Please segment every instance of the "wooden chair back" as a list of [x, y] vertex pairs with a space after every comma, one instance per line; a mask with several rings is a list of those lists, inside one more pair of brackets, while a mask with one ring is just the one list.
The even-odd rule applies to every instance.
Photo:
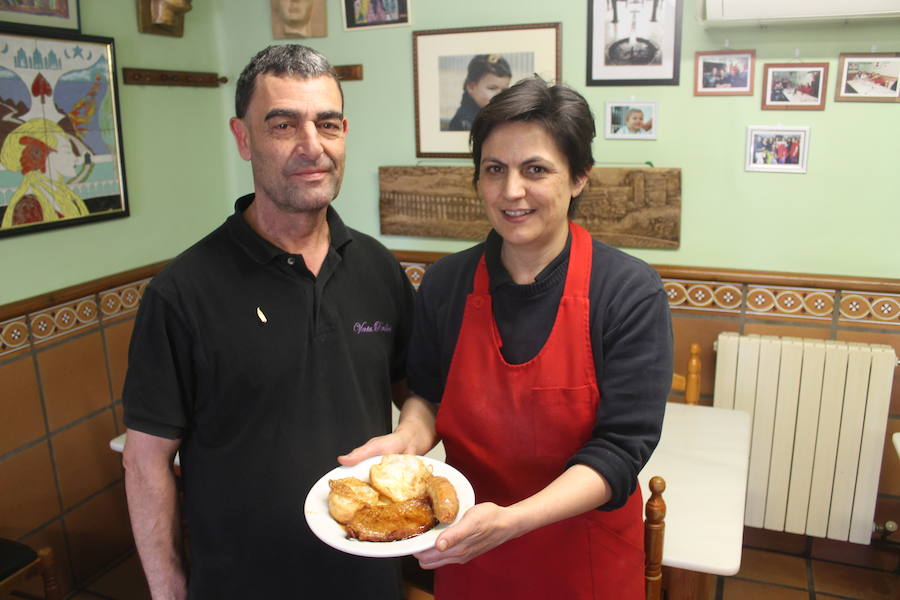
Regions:
[[648, 484], [652, 494], [645, 504], [644, 540], [645, 554], [645, 588], [647, 600], [660, 600], [662, 591], [662, 557], [664, 538], [666, 507], [662, 494], [666, 486], [664, 479], [658, 476], [653, 476]]
[[699, 357], [700, 347], [696, 342], [690, 345], [690, 353], [687, 365], [687, 370], [686, 375], [673, 373], [672, 382], [672, 390], [684, 392], [685, 400], [686, 404], [694, 405], [699, 404], [700, 390], [700, 380], [701, 362]]
[[[52, 549], [48, 547], [37, 550], [35, 558], [29, 562], [27, 558], [19, 564], [2, 565], [5, 571], [8, 567], [15, 570], [0, 581], [0, 598], [5, 598], [29, 579], [38, 576], [43, 577], [44, 595], [45, 600], [63, 600], [63, 595], [56, 576], [56, 565]], [[5, 540], [10, 545], [19, 543]]]

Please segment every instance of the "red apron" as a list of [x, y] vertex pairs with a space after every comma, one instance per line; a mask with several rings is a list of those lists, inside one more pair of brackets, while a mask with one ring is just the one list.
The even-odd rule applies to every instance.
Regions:
[[[437, 419], [437, 430], [445, 445], [448, 462], [465, 474], [475, 489], [477, 501], [507, 506], [539, 492], [564, 471], [566, 463], [592, 435], [599, 399], [590, 335], [589, 299], [592, 247], [589, 232], [571, 223], [572, 242], [566, 283], [552, 331], [538, 355], [526, 363], [511, 366], [500, 353], [502, 343], [493, 315], [487, 270], [482, 256], [475, 274], [473, 292], [467, 298], [464, 316]], [[504, 544], [463, 565], [451, 565], [436, 570], [435, 591], [437, 600], [513, 599], [518, 600], [593, 600], [602, 599], [633, 600], [644, 599], [642, 503], [639, 486], [623, 508], [613, 511], [596, 510], [540, 528]]]

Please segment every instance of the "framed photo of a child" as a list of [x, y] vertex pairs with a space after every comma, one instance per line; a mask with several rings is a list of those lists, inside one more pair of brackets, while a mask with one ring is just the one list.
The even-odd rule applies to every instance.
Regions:
[[746, 144], [746, 154], [745, 171], [756, 171], [792, 173], [805, 173], [807, 169], [807, 161], [809, 141], [809, 127], [779, 126], [774, 127], [762, 126], [748, 126]]
[[722, 50], [720, 51], [704, 51], [695, 53], [695, 82], [694, 95], [701, 96], [716, 96], [753, 95], [754, 87], [755, 50]]
[[533, 24], [419, 31], [413, 31], [413, 50], [416, 138], [416, 157], [469, 157], [468, 135], [475, 115], [495, 95], [524, 78], [537, 75], [549, 82], [559, 82], [561, 77], [560, 23]]
[[653, 140], [657, 139], [658, 121], [658, 103], [654, 101], [646, 102], [628, 101], [630, 102], [607, 101], [605, 107], [604, 134], [606, 139], [620, 139]]

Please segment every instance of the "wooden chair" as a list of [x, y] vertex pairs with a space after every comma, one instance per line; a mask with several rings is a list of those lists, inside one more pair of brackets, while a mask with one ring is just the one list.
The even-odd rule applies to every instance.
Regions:
[[62, 600], [63, 596], [57, 580], [55, 562], [52, 549], [48, 547], [42, 548], [36, 552], [28, 546], [12, 540], [0, 538], [0, 597], [4, 597], [19, 587], [26, 581], [36, 576], [42, 576], [44, 585], [44, 596], [46, 600]]
[[687, 375], [673, 373], [672, 380], [672, 390], [684, 392], [685, 403], [691, 405], [699, 404], [700, 390], [700, 380], [701, 362], [699, 357], [700, 347], [698, 343], [691, 343], [689, 349], [690, 353], [687, 365]]
[[645, 504], [644, 540], [645, 558], [645, 592], [647, 600], [660, 600], [662, 591], [662, 554], [664, 538], [666, 507], [662, 494], [666, 486], [664, 479], [658, 476], [653, 476], [648, 484], [652, 494]]

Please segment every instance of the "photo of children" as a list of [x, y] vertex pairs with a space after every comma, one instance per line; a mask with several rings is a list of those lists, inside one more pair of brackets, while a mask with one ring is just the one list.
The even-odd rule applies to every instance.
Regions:
[[803, 127], [789, 128], [758, 128], [750, 127], [748, 131], [748, 141], [746, 170], [794, 172], [805, 172], [808, 134], [808, 128]]
[[606, 105], [605, 137], [609, 139], [637, 139], [652, 140], [656, 139], [657, 102], [628, 103], [608, 101]]
[[762, 105], [762, 109], [824, 109], [825, 86], [827, 81], [828, 65], [824, 63], [812, 64], [766, 64], [764, 70], [766, 86]]
[[440, 96], [440, 131], [468, 131], [478, 111], [496, 95], [520, 79], [534, 72], [534, 54], [530, 52], [515, 52], [517, 53], [440, 56], [438, 60]]

